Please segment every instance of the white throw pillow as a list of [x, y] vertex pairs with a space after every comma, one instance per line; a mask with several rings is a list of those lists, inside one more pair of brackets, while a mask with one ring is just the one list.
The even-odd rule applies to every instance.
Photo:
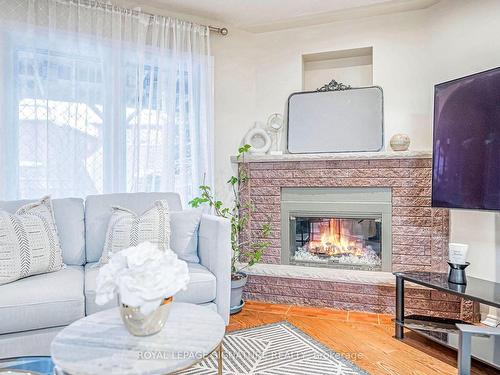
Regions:
[[154, 202], [153, 207], [139, 215], [128, 209], [120, 207], [112, 207], [113, 212], [108, 225], [104, 248], [99, 262], [102, 264], [107, 263], [110, 254], [115, 253], [129, 247], [134, 246], [147, 241], [157, 245], [162, 250], [170, 248], [170, 217], [168, 204], [166, 200], [159, 200]]
[[8, 283], [28, 276], [61, 270], [65, 266], [62, 259], [62, 252], [56, 226], [50, 197], [45, 197], [38, 201], [25, 205], [18, 209], [15, 214], [0, 210], [0, 285]]
[[198, 250], [198, 231], [203, 209], [199, 208], [187, 209], [180, 211], [171, 212], [171, 249], [177, 254], [180, 259], [193, 263], [199, 263]]

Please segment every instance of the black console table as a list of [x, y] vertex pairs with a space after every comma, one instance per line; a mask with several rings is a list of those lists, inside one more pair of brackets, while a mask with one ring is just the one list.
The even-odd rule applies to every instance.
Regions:
[[[455, 326], [459, 321], [427, 317], [405, 316], [404, 311], [404, 289], [405, 281], [421, 285], [425, 287], [452, 294], [493, 307], [500, 308], [500, 284], [472, 277], [467, 277], [467, 285], [460, 285], [449, 283], [447, 274], [443, 273], [417, 272], [396, 272], [396, 304], [395, 337], [399, 339], [404, 339], [404, 328], [409, 329], [439, 343], [451, 348], [457, 349], [458, 343], [458, 330]], [[489, 337], [484, 335], [472, 337], [472, 357], [500, 369], [500, 336], [493, 336]]]

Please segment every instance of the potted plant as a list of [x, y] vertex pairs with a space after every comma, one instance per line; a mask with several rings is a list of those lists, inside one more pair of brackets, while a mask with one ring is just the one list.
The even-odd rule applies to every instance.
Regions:
[[[242, 205], [239, 194], [238, 188], [239, 184], [247, 182], [249, 178], [246, 174], [240, 171], [239, 177], [231, 176], [227, 182], [230, 186], [233, 194], [233, 198], [231, 203], [228, 207], [221, 201], [216, 199], [215, 195], [210, 186], [204, 185], [200, 186], [201, 195], [188, 202], [193, 207], [199, 207], [200, 205], [207, 204], [212, 207], [218, 216], [230, 219], [231, 225], [231, 246], [232, 250], [231, 267], [231, 314], [241, 311], [244, 304], [242, 297], [243, 289], [247, 281], [247, 274], [243, 271], [247, 268], [259, 262], [265, 250], [270, 246], [269, 242], [264, 240], [254, 241], [251, 240], [241, 241], [241, 233], [248, 223], [250, 213], [253, 207], [248, 203]], [[267, 239], [271, 232], [270, 224], [266, 223], [261, 226], [262, 237]], [[237, 159], [241, 159], [249, 150], [251, 146], [246, 144], [238, 149]]]

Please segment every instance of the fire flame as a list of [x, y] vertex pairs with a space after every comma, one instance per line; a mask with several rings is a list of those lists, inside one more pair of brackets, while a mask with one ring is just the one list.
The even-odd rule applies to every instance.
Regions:
[[342, 219], [328, 219], [330, 220], [319, 223], [319, 237], [317, 233], [311, 232], [311, 239], [308, 244], [308, 249], [311, 253], [320, 254], [324, 254], [330, 256], [346, 254], [351, 254], [357, 256], [362, 256], [365, 254], [364, 241], [360, 238], [351, 234], [347, 228], [342, 225]]

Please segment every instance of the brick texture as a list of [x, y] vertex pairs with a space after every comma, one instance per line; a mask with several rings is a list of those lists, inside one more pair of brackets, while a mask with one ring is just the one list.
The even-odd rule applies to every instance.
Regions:
[[[395, 287], [313, 280], [303, 280], [265, 276], [251, 276], [244, 290], [244, 299], [258, 300], [276, 303], [295, 304], [328, 307], [345, 310], [352, 310], [391, 314], [395, 312]], [[458, 319], [461, 315], [461, 302], [459, 298], [443, 293], [435, 293], [429, 289], [413, 288], [406, 286], [405, 291], [405, 313], [436, 316]]]
[[[243, 205], [248, 204], [252, 206], [248, 225], [243, 234], [244, 239], [263, 240], [259, 227], [264, 223], [270, 223], [273, 230], [270, 241], [271, 245], [263, 257], [262, 262], [276, 264], [281, 263], [280, 202], [281, 188], [290, 187], [386, 187], [392, 189], [392, 238], [393, 246], [392, 271], [405, 271], [409, 270], [443, 272], [447, 270], [447, 249], [449, 229], [449, 213], [447, 209], [431, 208], [431, 171], [432, 163], [430, 158], [416, 159], [292, 161], [239, 163], [240, 173], [251, 177], [239, 187]], [[292, 303], [385, 313], [392, 313], [394, 309], [394, 288], [356, 284], [348, 284], [252, 276], [245, 290], [245, 298], [275, 302]], [[411, 289], [406, 297], [411, 300], [408, 304], [410, 312], [456, 317], [460, 315], [461, 303], [446, 296]]]
[[254, 240], [263, 239], [259, 230], [263, 223], [270, 223], [273, 230], [271, 249], [263, 256], [263, 262], [276, 264], [280, 262], [281, 243], [280, 230], [280, 195], [282, 187], [387, 187], [392, 189], [392, 220], [393, 254], [392, 265], [393, 271], [417, 270], [424, 271], [444, 271], [448, 268], [446, 262], [449, 225], [448, 210], [431, 208], [431, 158], [416, 159], [362, 160], [285, 161], [281, 162], [253, 162], [240, 164], [240, 171], [250, 177], [240, 188], [243, 203], [249, 203], [253, 207], [247, 233]]

